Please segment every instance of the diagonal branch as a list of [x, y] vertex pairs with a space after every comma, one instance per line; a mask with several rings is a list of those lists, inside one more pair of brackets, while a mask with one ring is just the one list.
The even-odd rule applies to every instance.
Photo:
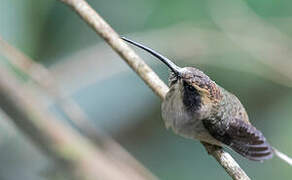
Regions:
[[[121, 40], [119, 36], [103, 19], [95, 10], [91, 8], [89, 4], [84, 0], [60, 0], [72, 8], [76, 13], [80, 15], [83, 20], [90, 26], [92, 27], [94, 31], [106, 41], [123, 59], [144, 81], [162, 100], [165, 96], [168, 90], [168, 88], [163, 82], [140, 57]], [[221, 148], [219, 149], [214, 146], [207, 144], [203, 144], [208, 152], [208, 153], [212, 155], [226, 171], [233, 179], [238, 180], [248, 180], [249, 178], [232, 157], [228, 153], [223, 151]]]
[[82, 0], [60, 0], [73, 8], [83, 19], [88, 25], [92, 27], [94, 31], [100, 35], [123, 59], [127, 63], [145, 82], [159, 97], [163, 98], [167, 92], [168, 88], [163, 82], [143, 60], [119, 38], [119, 36], [100, 16], [88, 5], [86, 1]]

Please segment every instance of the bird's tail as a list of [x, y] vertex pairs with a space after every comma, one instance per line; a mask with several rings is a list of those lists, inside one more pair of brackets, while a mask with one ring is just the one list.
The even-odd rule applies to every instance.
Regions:
[[285, 154], [276, 149], [277, 148], [272, 147], [274, 154], [279, 158], [291, 166], [292, 166], [292, 158], [291, 158]]

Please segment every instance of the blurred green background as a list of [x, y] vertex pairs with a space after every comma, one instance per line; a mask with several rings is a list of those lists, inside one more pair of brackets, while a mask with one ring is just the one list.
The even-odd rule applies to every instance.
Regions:
[[[120, 34], [154, 48], [181, 66], [194, 66], [201, 69], [220, 85], [238, 96], [247, 109], [251, 122], [264, 133], [271, 144], [287, 154], [292, 155], [292, 120], [292, 90], [292, 2], [287, 0], [248, 0], [244, 1], [230, 0], [183, 0], [179, 1], [161, 0], [92, 0], [88, 3]], [[197, 179], [228, 179], [226, 172], [209, 156], [199, 142], [182, 138], [165, 129], [160, 113], [160, 101], [129, 67], [70, 9], [58, 1], [49, 0], [45, 1], [31, 0], [22, 1], [14, 0], [1, 0], [0, 11], [0, 36], [32, 58], [48, 67], [56, 76], [63, 89], [82, 106], [95, 125], [102, 128], [122, 145], [151, 171], [161, 179], [170, 180], [182, 179], [186, 180]], [[26, 179], [35, 180], [48, 178], [55, 179], [59, 177], [47, 175], [57, 172], [48, 159], [25, 137], [1, 115], [0, 120], [0, 180]], [[234, 153], [230, 152], [250, 177], [257, 180], [270, 179], [292, 179], [292, 168], [277, 158], [262, 163], [251, 162]], [[135, 49], [166, 83], [168, 72], [166, 67], [149, 55], [139, 50]], [[48, 104], [53, 111], [58, 112], [58, 107]], [[5, 58], [0, 54], [0, 60], [6, 62]]]

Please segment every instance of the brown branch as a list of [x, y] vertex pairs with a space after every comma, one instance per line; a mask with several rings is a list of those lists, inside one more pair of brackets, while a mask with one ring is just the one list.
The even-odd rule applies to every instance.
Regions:
[[[168, 90], [168, 88], [160, 79], [151, 69], [150, 67], [146, 65], [142, 59], [120, 39], [118, 34], [93, 10], [85, 0], [59, 0], [68, 5], [79, 14], [86, 23], [93, 28], [93, 30], [105, 40], [128, 64], [144, 81], [162, 100], [165, 96]], [[227, 153], [219, 149], [214, 148], [214, 146], [210, 145], [204, 145], [207, 150], [220, 164], [233, 179], [249, 179], [249, 178], [232, 157]]]
[[156, 94], [160, 97], [164, 97], [169, 88], [163, 83], [163, 82], [143, 60], [119, 38], [119, 36], [100, 16], [88, 5], [86, 1], [82, 0], [60, 0], [73, 8], [83, 19], [90, 26], [118, 53], [131, 68], [135, 71]]
[[94, 142], [97, 144], [99, 150], [100, 149], [118, 164], [125, 171], [139, 174], [146, 179], [157, 179], [122, 147], [116, 142], [108, 136], [106, 135], [89, 120], [86, 114], [78, 104], [74, 100], [69, 97], [62, 91], [53, 75], [42, 65], [37, 63], [33, 60], [6, 42], [0, 37], [0, 51], [7, 59], [11, 64], [20, 70], [25, 73], [35, 82], [41, 87], [43, 91], [48, 93], [57, 104], [62, 108], [64, 112], [68, 117], [80, 130], [84, 134]]

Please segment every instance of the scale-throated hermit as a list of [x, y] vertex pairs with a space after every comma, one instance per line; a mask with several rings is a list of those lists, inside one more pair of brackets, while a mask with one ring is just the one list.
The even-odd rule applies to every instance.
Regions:
[[170, 89], [162, 103], [162, 117], [165, 123], [166, 127], [172, 128], [174, 132], [182, 136], [220, 146], [227, 146], [243, 156], [251, 160], [260, 161], [271, 158], [273, 155], [273, 150], [261, 132], [254, 127], [249, 121], [247, 113], [243, 106], [237, 97], [218, 85], [205, 74], [201, 71], [193, 67], [187, 67], [181, 68], [165, 57], [151, 49], [126, 38], [121, 38], [124, 40], [147, 51], [167, 65], [171, 71], [169, 81]]

